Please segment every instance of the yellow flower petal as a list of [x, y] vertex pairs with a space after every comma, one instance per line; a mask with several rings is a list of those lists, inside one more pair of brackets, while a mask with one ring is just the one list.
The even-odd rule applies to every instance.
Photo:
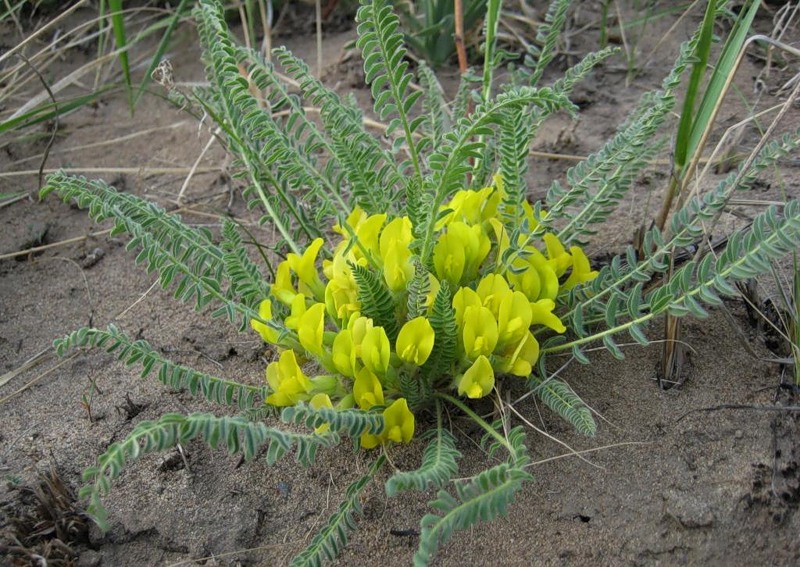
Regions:
[[517, 291], [508, 293], [503, 299], [500, 304], [498, 312], [498, 343], [502, 345], [518, 342], [528, 331], [533, 318], [533, 312], [528, 299], [523, 293]]
[[355, 231], [358, 242], [352, 249], [356, 259], [364, 258], [368, 255], [372, 256], [376, 261], [379, 254], [379, 235], [387, 216], [386, 214], [377, 214], [368, 217], [362, 221]]
[[385, 261], [386, 257], [398, 247], [404, 248], [407, 250], [413, 238], [412, 228], [412, 223], [408, 217], [399, 217], [391, 221], [383, 230], [381, 234], [379, 243], [380, 255]]
[[535, 267], [525, 260], [518, 258], [511, 263], [515, 271], [509, 271], [506, 275], [508, 281], [514, 290], [522, 292], [530, 301], [534, 301], [538, 300], [542, 287], [541, 277]]
[[492, 353], [498, 341], [498, 336], [497, 323], [491, 311], [487, 308], [482, 306], [468, 306], [464, 312], [463, 329], [463, 342], [465, 354], [470, 360], [474, 360], [482, 355], [488, 355]]
[[399, 333], [396, 343], [396, 351], [399, 357], [406, 362], [421, 366], [426, 362], [432, 351], [435, 339], [435, 333], [428, 319], [424, 317], [417, 317], [404, 324]]
[[301, 318], [307, 312], [306, 303], [306, 297], [302, 294], [296, 294], [293, 299], [290, 305], [291, 307], [291, 313], [284, 320], [285, 327], [296, 331], [299, 327]]
[[[272, 344], [278, 344], [278, 339], [280, 332], [264, 323], [253, 318], [250, 323], [252, 328], [260, 335], [265, 342]], [[271, 300], [265, 298], [259, 305], [259, 317], [266, 322], [272, 320], [272, 305]]]
[[550, 299], [555, 300], [558, 294], [559, 288], [558, 274], [554, 266], [554, 262], [546, 259], [538, 250], [534, 250], [528, 260], [537, 272], [539, 277], [540, 285], [540, 289], [538, 297], [530, 299], [533, 301], [540, 299]]
[[465, 252], [462, 242], [459, 242], [457, 235], [449, 231], [440, 237], [434, 248], [433, 254], [434, 266], [437, 277], [441, 280], [446, 280], [453, 285], [458, 285], [463, 274], [466, 261]]
[[487, 357], [480, 355], [472, 365], [460, 378], [458, 384], [458, 393], [473, 399], [484, 397], [491, 392], [495, 385], [494, 371]]
[[385, 282], [391, 291], [396, 293], [405, 290], [408, 283], [414, 276], [414, 267], [411, 261], [411, 254], [407, 246], [395, 241], [392, 246], [388, 247], [388, 253], [383, 256], [383, 274]]
[[358, 373], [353, 386], [353, 393], [355, 401], [361, 409], [367, 410], [375, 405], [381, 405], [385, 402], [381, 384], [377, 377], [368, 368], [364, 367]]
[[346, 377], [352, 377], [355, 375], [356, 359], [356, 352], [353, 340], [352, 331], [345, 329], [338, 333], [334, 339], [332, 346], [332, 359], [336, 370]]
[[477, 287], [476, 292], [480, 298], [482, 305], [486, 307], [491, 311], [493, 315], [498, 316], [500, 305], [504, 299], [512, 293], [508, 283], [502, 275], [498, 274], [489, 274], [482, 278]]
[[459, 329], [463, 329], [463, 321], [466, 308], [470, 306], [481, 306], [482, 302], [480, 297], [472, 288], [463, 287], [458, 289], [458, 290], [453, 297], [453, 306], [455, 313], [456, 322]]
[[301, 345], [310, 353], [320, 355], [324, 353], [323, 341], [325, 310], [325, 305], [322, 303], [315, 303], [300, 317], [298, 327], [298, 335]]
[[598, 275], [598, 272], [591, 270], [591, 266], [589, 260], [583, 251], [578, 247], [574, 246], [570, 248], [572, 259], [572, 272], [561, 288], [567, 290], [571, 289], [577, 285], [590, 281]]
[[557, 276], [563, 275], [568, 268], [572, 265], [572, 259], [569, 253], [567, 253], [563, 245], [560, 241], [557, 236], [551, 233], [546, 233], [543, 237], [546, 246], [548, 258], [552, 264]]
[[292, 282], [291, 271], [288, 261], [282, 261], [277, 268], [275, 281], [271, 289], [272, 295], [287, 306], [291, 305], [297, 292]]
[[554, 301], [546, 298], [530, 304], [533, 314], [531, 324], [540, 324], [550, 328], [558, 333], [564, 333], [566, 328], [561, 320], [552, 312], [555, 307]]
[[317, 272], [315, 264], [318, 254], [324, 243], [323, 238], [317, 238], [307, 247], [302, 256], [294, 253], [288, 253], [286, 261], [291, 269], [297, 276], [300, 283], [299, 290], [307, 295], [320, 299], [324, 299], [324, 286], [321, 281]]
[[540, 347], [538, 342], [532, 333], [528, 332], [516, 345], [512, 345], [505, 352], [503, 357], [499, 357], [497, 369], [502, 372], [507, 372], [516, 376], [524, 377], [529, 376], [532, 372], [533, 367], [539, 359]]
[[385, 331], [382, 327], [373, 327], [366, 332], [361, 343], [361, 360], [368, 369], [377, 374], [383, 375], [388, 368], [390, 357], [390, 344]]
[[298, 401], [306, 401], [311, 397], [312, 383], [299, 366], [293, 350], [286, 350], [281, 355], [278, 361], [270, 363], [266, 370], [267, 381], [273, 393], [267, 397], [266, 402], [271, 405], [279, 407], [295, 405]]
[[383, 414], [385, 427], [382, 436], [386, 439], [398, 443], [409, 443], [412, 439], [415, 427], [415, 419], [413, 414], [409, 409], [405, 398], [399, 398], [384, 410]]

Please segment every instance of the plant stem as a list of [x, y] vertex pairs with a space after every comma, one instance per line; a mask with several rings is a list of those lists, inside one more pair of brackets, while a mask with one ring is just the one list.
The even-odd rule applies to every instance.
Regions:
[[495, 439], [513, 455], [513, 451], [506, 438], [501, 435], [483, 419], [460, 400], [447, 394], [440, 392], [438, 392], [433, 395], [447, 401], [448, 401], [460, 409], [472, 419], [490, 435]]
[[455, 35], [454, 39], [458, 58], [459, 70], [462, 78], [467, 71], [467, 63], [466, 52], [464, 43], [463, 14], [463, 0], [454, 0]]

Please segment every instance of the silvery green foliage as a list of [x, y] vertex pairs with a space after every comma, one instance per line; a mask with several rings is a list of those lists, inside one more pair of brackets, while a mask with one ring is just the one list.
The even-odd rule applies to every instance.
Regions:
[[[659, 132], [675, 103], [675, 92], [697, 46], [695, 37], [683, 45], [675, 65], [659, 91], [645, 95], [636, 110], [602, 149], [568, 171], [566, 186], [553, 182], [545, 199], [532, 205], [538, 226], [530, 226], [520, 212], [530, 195], [526, 180], [528, 150], [540, 124], [556, 111], [577, 112], [568, 97], [576, 83], [614, 50], [590, 54], [551, 85], [540, 85], [545, 67], [552, 60], [570, 2], [554, 0], [534, 49], [513, 81], [492, 97], [492, 69], [484, 69], [483, 81], [470, 73], [462, 81], [451, 112], [432, 72], [422, 64], [417, 74], [422, 90], [415, 89], [397, 16], [388, 0], [363, 0], [358, 15], [359, 40], [376, 113], [387, 125], [388, 145], [365, 129], [363, 115], [350, 96], [343, 98], [310, 74], [307, 66], [285, 49], [274, 50], [274, 60], [299, 88], [299, 93], [258, 54], [235, 44], [217, 0], [201, 0], [195, 10], [210, 87], [199, 89], [181, 101], [201, 108], [219, 125], [222, 143], [235, 156], [249, 205], [263, 210], [262, 222], [275, 225], [285, 249], [296, 252], [333, 222], [343, 220], [356, 204], [369, 213], [407, 214], [412, 222], [418, 269], [407, 296], [408, 313], [422, 313], [431, 282], [427, 279], [441, 206], [471, 178], [479, 183], [496, 170], [503, 175], [506, 193], [499, 212], [512, 243], [501, 260], [508, 263], [550, 229], [567, 245], [587, 242], [614, 210], [659, 145]], [[602, 268], [595, 280], [558, 298], [567, 311], [559, 315], [574, 336], [555, 337], [542, 344], [544, 354], [566, 351], [587, 363], [586, 345], [601, 343], [615, 356], [623, 356], [614, 338], [623, 333], [646, 345], [645, 325], [659, 314], [705, 316], [707, 308], [736, 293], [734, 283], [770, 270], [770, 263], [800, 248], [800, 205], [795, 201], [761, 212], [750, 227], [732, 234], [721, 255], [700, 254], [656, 286], [646, 286], [667, 273], [669, 255], [703, 237], [705, 223], [723, 212], [733, 191], [748, 187], [763, 170], [800, 146], [800, 132], [767, 145], [747, 170], [733, 173], [712, 192], [688, 201], [673, 217], [667, 232], [651, 229], [645, 234], [641, 257], [631, 248]], [[239, 409], [238, 417], [169, 414], [140, 424], [121, 442], [113, 445], [84, 474], [90, 514], [104, 527], [108, 521], [100, 500], [126, 464], [149, 452], [163, 450], [196, 437], [252, 458], [265, 446], [268, 465], [293, 449], [300, 464], [311, 465], [318, 448], [384, 430], [383, 416], [377, 411], [317, 409], [303, 404], [284, 409], [280, 418], [293, 429], [266, 426], [260, 406], [269, 389], [214, 377], [168, 361], [143, 340], [133, 341], [113, 326], [105, 330], [81, 329], [55, 343], [60, 355], [70, 348], [97, 347], [113, 352], [128, 365], [141, 363], [143, 377], [156, 371], [160, 382]], [[87, 209], [95, 220], [113, 219], [114, 234], [129, 233], [138, 258], [181, 301], [192, 301], [198, 310], [209, 306], [243, 330], [253, 318], [284, 332], [275, 322], [260, 320], [257, 304], [271, 292], [260, 266], [250, 260], [236, 225], [224, 222], [220, 244], [208, 230], [191, 228], [153, 203], [118, 191], [101, 182], [56, 173], [44, 189]], [[531, 479], [523, 429], [491, 424], [487, 452], [506, 451], [508, 459], [467, 480], [456, 482], [460, 452], [443, 419], [446, 396], [434, 402], [435, 426], [418, 437], [427, 444], [419, 468], [395, 473], [385, 482], [387, 495], [435, 487], [434, 512], [423, 517], [415, 565], [425, 565], [454, 532], [504, 514], [524, 481]], [[293, 565], [318, 565], [338, 555], [356, 524], [361, 495], [386, 462], [382, 454], [347, 490], [344, 500]], [[416, 399], [411, 384], [403, 384], [412, 408], [431, 398], [430, 392], [447, 385], [432, 382], [452, 363], [458, 340], [450, 287], [443, 282], [428, 315], [437, 339], [432, 354], [420, 372]], [[525, 385], [547, 405], [586, 436], [597, 430], [590, 410], [565, 382], [546, 376], [544, 358]], [[373, 273], [353, 267], [361, 304], [375, 322], [394, 321], [395, 298]], [[319, 122], [307, 115], [306, 103], [319, 107]], [[504, 56], [490, 47], [490, 65]], [[486, 3], [499, 13], [500, 1]]]

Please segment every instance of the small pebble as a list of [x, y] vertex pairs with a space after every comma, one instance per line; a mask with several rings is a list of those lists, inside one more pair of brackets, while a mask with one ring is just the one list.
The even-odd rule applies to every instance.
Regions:
[[741, 430], [736, 430], [734, 434], [734, 437], [737, 439], [742, 439], [743, 437], [743, 431]]
[[100, 565], [102, 561], [102, 556], [97, 552], [92, 550], [88, 550], [81, 553], [75, 565], [78, 567], [96, 567]]
[[87, 254], [81, 263], [82, 268], [86, 269], [90, 268], [96, 264], [102, 259], [105, 254], [104, 248], [96, 247], [91, 253]]

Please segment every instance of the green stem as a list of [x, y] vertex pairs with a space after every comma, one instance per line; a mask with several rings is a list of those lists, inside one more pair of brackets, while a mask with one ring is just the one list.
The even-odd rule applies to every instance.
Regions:
[[459, 408], [481, 427], [490, 435], [494, 438], [513, 455], [514, 454], [512, 448], [506, 439], [501, 435], [483, 419], [460, 400], [452, 396], [441, 392], [438, 392], [433, 395], [439, 398], [448, 401]]

